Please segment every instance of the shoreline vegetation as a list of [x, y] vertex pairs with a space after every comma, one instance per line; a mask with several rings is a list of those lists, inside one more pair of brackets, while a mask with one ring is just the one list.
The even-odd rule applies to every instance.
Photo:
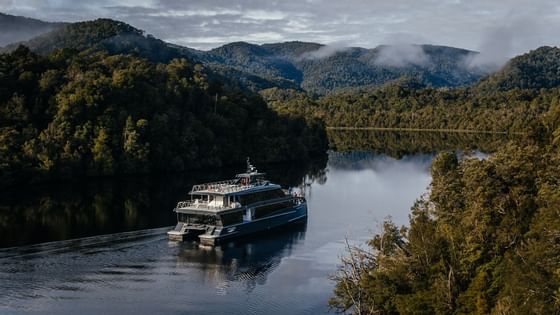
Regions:
[[166, 63], [156, 63], [131, 55], [110, 55], [106, 51], [88, 50], [57, 49], [46, 56], [36, 54], [22, 45], [11, 53], [0, 55], [0, 187], [32, 182], [102, 176], [157, 173], [233, 165], [244, 161], [248, 155], [257, 163], [270, 163], [301, 160], [325, 154], [327, 147], [326, 131], [321, 121], [277, 114], [257, 95], [227, 88], [200, 64], [193, 65], [184, 59], [174, 59]]
[[484, 134], [494, 134], [509, 135], [507, 134], [516, 135], [523, 135], [527, 132], [518, 132], [496, 131], [477, 130], [459, 129], [441, 129], [419, 128], [412, 128], [390, 127], [356, 127], [334, 126], [326, 126], [325, 128], [328, 130], [354, 130], [377, 131], [387, 131], [410, 132], [432, 132], [455, 133], [461, 133]]
[[399, 227], [386, 218], [380, 231], [362, 246], [350, 246], [334, 278], [336, 286], [330, 305], [337, 311], [358, 314], [557, 314], [560, 310], [560, 215], [560, 150], [557, 141], [543, 145], [537, 142], [508, 143], [486, 159], [466, 158], [458, 159], [454, 151], [443, 152], [436, 157], [431, 166], [432, 181], [429, 194], [417, 200], [411, 209], [409, 226]]
[[[504, 76], [504, 71], [481, 82], [478, 86], [456, 91], [404, 91], [406, 100], [414, 100], [416, 96], [429, 94], [448, 105], [447, 112], [479, 113], [464, 116], [464, 126], [478, 121], [476, 130], [489, 130], [488, 126], [510, 126], [506, 130], [524, 133], [517, 140], [501, 145], [486, 159], [458, 157], [455, 151], [443, 152], [436, 156], [431, 167], [432, 180], [428, 194], [418, 199], [412, 207], [408, 226], [397, 226], [388, 217], [383, 223], [382, 230], [363, 245], [347, 245], [347, 253], [333, 277], [336, 284], [330, 306], [339, 313], [374, 314], [560, 314], [560, 161], [560, 93], [557, 86], [546, 83], [557, 79], [546, 74], [560, 64], [560, 50], [554, 48], [553, 53], [543, 55], [541, 51], [514, 60], [505, 66], [506, 70], [513, 68], [513, 75]], [[368, 105], [346, 96], [342, 106], [364, 104], [360, 111], [369, 111]], [[388, 109], [398, 117], [410, 117], [418, 111]], [[432, 116], [441, 122], [446, 113], [440, 104], [442, 116]], [[429, 112], [436, 107], [424, 106], [420, 111]], [[330, 118], [336, 111], [322, 109]], [[537, 71], [546, 62], [547, 71]], [[494, 83], [501, 80], [508, 88]], [[397, 103], [399, 97], [389, 97]]]

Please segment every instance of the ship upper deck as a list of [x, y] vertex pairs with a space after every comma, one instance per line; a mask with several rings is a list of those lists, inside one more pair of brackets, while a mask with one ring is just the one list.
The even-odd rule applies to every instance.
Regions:
[[277, 188], [279, 185], [273, 184], [266, 180], [243, 181], [243, 178], [236, 178], [236, 179], [200, 184], [193, 186], [189, 194], [202, 195], [231, 195], [256, 191], [266, 188]]
[[258, 172], [254, 166], [250, 164], [249, 159], [247, 159], [247, 171], [244, 173], [237, 174], [234, 179], [200, 184], [193, 186], [190, 192], [191, 195], [230, 195], [244, 193], [264, 189], [264, 187], [272, 185], [269, 181], [264, 179], [266, 174]]
[[234, 179], [200, 184], [194, 185], [189, 193], [191, 196], [191, 200], [181, 201], [177, 204], [176, 210], [190, 210], [200, 212], [220, 212], [241, 207], [240, 201], [243, 195], [265, 193], [269, 191], [281, 189], [280, 185], [272, 183], [264, 178], [265, 173], [260, 173], [247, 161], [247, 170], [245, 173], [237, 174]]

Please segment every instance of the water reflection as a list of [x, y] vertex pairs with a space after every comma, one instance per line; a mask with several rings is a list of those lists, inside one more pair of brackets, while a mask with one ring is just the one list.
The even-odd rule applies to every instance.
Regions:
[[307, 224], [303, 223], [283, 229], [278, 229], [240, 239], [215, 247], [204, 247], [195, 242], [185, 242], [180, 245], [177, 257], [177, 268], [196, 268], [201, 270], [205, 276], [204, 283], [210, 283], [219, 288], [227, 288], [227, 282], [241, 282], [245, 285], [244, 292], [251, 293], [257, 285], [264, 285], [268, 276], [280, 263], [283, 257], [291, 256], [293, 247], [304, 241]]
[[[197, 183], [228, 178], [242, 169], [240, 164], [240, 168], [216, 169], [159, 176], [144, 176], [43, 185], [34, 185], [0, 192], [0, 248], [128, 231], [174, 225], [176, 219], [171, 211], [177, 200], [183, 199], [192, 185]], [[505, 136], [492, 134], [471, 134], [428, 132], [350, 131], [331, 131], [329, 135], [332, 149], [329, 156], [329, 167], [351, 169], [362, 169], [379, 167], [371, 163], [374, 157], [387, 156], [401, 159], [409, 156], [422, 157], [427, 164], [435, 152], [448, 149], [474, 149], [489, 153], [509, 139]], [[260, 169], [267, 172], [271, 180], [285, 187], [299, 187], [307, 193], [311, 193], [312, 183], [326, 185], [328, 170], [326, 157], [312, 161], [275, 165], [259, 165]]]
[[[244, 314], [247, 309], [247, 297], [252, 296], [262, 297], [270, 288], [267, 281], [270, 276], [293, 251], [305, 242], [306, 224], [300, 224], [288, 229], [271, 231], [213, 248], [202, 248], [195, 242], [176, 243], [167, 241], [164, 228], [107, 235], [0, 250], [0, 312], [18, 313], [35, 312], [43, 313], [70, 314], [79, 309], [88, 313], [120, 314], [133, 311], [138, 314], [166, 313], [173, 314], [195, 313], [218, 314], [231, 313]], [[253, 307], [259, 312], [275, 306], [273, 302], [256, 299]]]
[[[0, 247], [7, 247], [106, 234], [168, 226], [175, 224], [177, 220], [171, 210], [178, 200], [185, 198], [192, 185], [197, 183], [228, 178], [239, 172], [242, 168], [227, 168], [159, 176], [142, 176], [101, 180], [90, 180], [74, 183], [60, 183], [45, 185], [31, 185], [24, 188], [0, 192]], [[326, 181], [325, 166], [327, 157], [317, 160], [286, 165], [267, 165], [260, 167], [269, 173], [270, 179], [286, 187], [300, 186], [303, 182]]]
[[445, 150], [456, 150], [467, 151], [472, 150], [490, 153], [494, 151], [508, 141], [512, 140], [512, 136], [503, 134], [446, 132], [425, 132], [401, 131], [358, 130], [329, 130], [328, 133], [330, 145], [333, 151], [340, 152], [369, 152], [380, 155], [385, 155], [396, 158], [400, 158], [407, 155], [422, 154], [433, 154]]

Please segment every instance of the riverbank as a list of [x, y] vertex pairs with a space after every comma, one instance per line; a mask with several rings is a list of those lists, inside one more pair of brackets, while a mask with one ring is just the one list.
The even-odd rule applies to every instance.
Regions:
[[521, 132], [489, 131], [481, 130], [459, 129], [449, 129], [417, 128], [398, 128], [376, 127], [354, 127], [332, 126], [327, 126], [326, 129], [329, 130], [359, 130], [382, 131], [388, 131], [411, 132], [435, 132], [458, 133], [462, 133], [485, 134], [500, 134], [504, 135], [508, 134], [515, 135], [522, 135], [527, 133]]

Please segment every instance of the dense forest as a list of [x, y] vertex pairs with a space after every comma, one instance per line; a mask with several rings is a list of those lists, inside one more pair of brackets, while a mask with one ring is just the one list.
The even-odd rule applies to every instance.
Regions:
[[506, 145], [487, 159], [465, 158], [459, 161], [453, 152], [442, 153], [434, 161], [432, 167], [432, 182], [429, 195], [421, 199], [413, 206], [408, 227], [397, 227], [389, 220], [384, 223], [382, 232], [370, 240], [367, 248], [351, 246], [335, 279], [337, 284], [331, 306], [340, 311], [351, 311], [357, 314], [558, 314], [560, 310], [560, 184], [560, 154], [558, 136], [560, 132], [560, 110], [557, 106], [549, 118], [555, 129], [546, 139], [551, 141], [544, 146], [538, 142]]
[[542, 115], [560, 102], [560, 86], [557, 74], [560, 70], [560, 48], [542, 47], [524, 55], [514, 58], [500, 71], [469, 87], [450, 89], [440, 89], [429, 87], [415, 77], [403, 77], [380, 87], [365, 89], [353, 89], [319, 98], [313, 98], [301, 91], [276, 88], [265, 89], [260, 92], [272, 108], [281, 113], [294, 116], [315, 117], [325, 122], [328, 127], [362, 127], [466, 130], [508, 132], [525, 132], [538, 129]]
[[548, 110], [551, 105], [559, 103], [560, 89], [555, 88], [541, 91], [533, 89], [515, 89], [504, 91], [494, 91], [490, 93], [481, 93], [475, 88], [465, 88], [449, 90], [441, 90], [429, 88], [418, 89], [413, 87], [403, 86], [398, 82], [372, 91], [361, 93], [352, 92], [328, 96], [317, 100], [295, 90], [283, 90], [275, 88], [263, 90], [261, 94], [274, 109], [281, 113], [294, 116], [314, 117], [325, 122], [328, 127], [359, 127], [428, 129], [437, 130], [489, 131], [496, 132], [524, 132], [536, 126], [540, 116]]
[[[558, 68], [556, 49], [543, 48], [514, 60], [504, 70], [469, 91], [478, 91], [459, 106], [455, 98], [451, 103], [458, 108], [472, 108], [475, 103], [485, 100], [476, 106], [486, 108], [479, 116], [471, 116], [475, 122], [480, 115], [488, 117], [488, 124], [478, 124], [473, 127], [488, 129], [493, 123], [517, 130], [524, 130], [526, 134], [515, 141], [501, 147], [486, 159], [465, 156], [458, 158], [456, 152], [445, 152], [438, 155], [431, 166], [432, 180], [428, 194], [417, 201], [412, 208], [409, 226], [398, 227], [388, 219], [383, 223], [382, 231], [363, 246], [348, 244], [348, 252], [334, 278], [337, 284], [330, 304], [336, 311], [360, 314], [560, 314], [560, 197], [560, 108], [557, 85], [551, 84], [555, 78], [546, 78], [554, 68], [548, 68], [544, 71], [534, 71], [554, 59], [553, 67]], [[513, 71], [515, 75], [504, 78], [505, 71]], [[519, 68], [535, 72], [530, 76]], [[502, 111], [511, 115], [491, 115]], [[443, 123], [437, 115], [432, 118]], [[449, 95], [446, 90], [438, 95]]]
[[22, 46], [11, 53], [0, 55], [0, 181], [3, 185], [44, 179], [170, 171], [240, 163], [248, 156], [259, 162], [273, 162], [303, 159], [311, 155], [324, 154], [327, 145], [324, 128], [320, 122], [307, 119], [280, 116], [270, 110], [260, 96], [224, 89], [218, 81], [208, 79], [208, 72], [200, 65], [194, 65], [183, 59], [174, 59], [167, 63], [155, 63], [130, 55], [112, 55], [102, 50], [86, 50], [56, 49], [47, 56], [40, 56]]

